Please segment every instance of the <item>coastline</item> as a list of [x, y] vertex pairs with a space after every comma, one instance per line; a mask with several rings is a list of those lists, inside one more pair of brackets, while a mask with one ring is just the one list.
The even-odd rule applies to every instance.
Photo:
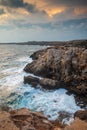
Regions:
[[81, 40], [77, 40], [63, 41], [32, 41], [26, 42], [22, 42], [16, 43], [18, 42], [8, 43], [0, 43], [0, 45], [14, 45], [12, 44], [17, 45], [34, 45], [47, 46], [68, 46], [79, 47], [83, 47], [87, 48], [87, 39], [83, 40], [85, 39]]
[[[31, 57], [33, 57], [34, 60], [36, 60], [34, 61], [35, 63], [33, 65], [37, 63], [35, 61], [37, 61], [38, 60], [38, 56], [41, 58], [41, 57], [45, 57], [43, 56], [46, 52], [47, 49], [46, 48], [44, 52], [40, 50], [40, 51], [37, 52], [33, 54]], [[44, 86], [43, 84], [44, 84], [44, 82], [46, 83], [47, 82], [47, 84], [45, 84], [46, 89], [49, 85], [52, 85], [52, 82], [55, 87], [55, 84], [54, 81], [50, 82], [46, 80], [43, 82], [43, 81], [38, 81], [38, 79], [34, 79], [34, 80], [30, 81], [33, 82], [33, 83], [36, 82], [36, 85], [37, 85], [37, 82], [40, 82], [41, 85]], [[48, 126], [49, 126], [49, 128], [47, 128], [47, 130], [51, 130], [50, 125], [51, 125], [51, 126], [54, 127], [54, 125], [52, 126], [52, 124], [50, 124], [51, 122], [48, 121], [49, 122], [48, 124], [49, 124]], [[84, 48], [85, 47], [86, 50], [87, 44], [84, 45], [84, 46], [82, 46], [79, 43], [80, 49], [81, 47]], [[59, 130], [59, 126], [56, 126], [56, 129], [58, 129]], [[40, 128], [40, 130], [46, 130], [46, 128], [43, 129]], [[58, 48], [52, 47], [52, 49], [57, 49]], [[58, 121], [56, 125], [60, 125], [61, 123], [58, 124]], [[29, 77], [28, 77], [28, 81], [32, 79], [29, 79]], [[27, 128], [24, 128], [24, 130], [27, 130]], [[55, 128], [52, 128], [52, 130], [55, 130]], [[77, 98], [79, 97], [77, 93]], [[84, 121], [82, 121], [82, 124], [85, 124], [83, 123]], [[37, 130], [36, 128], [31, 128]], [[30, 63], [32, 67], [32, 63]], [[25, 116], [21, 114], [21, 116]], [[87, 120], [87, 116], [85, 120]], [[6, 130], [2, 128], [2, 130]], [[86, 54], [85, 54], [85, 57], [86, 57]], [[83, 82], [84, 82], [84, 79], [83, 79]], [[79, 82], [82, 82], [79, 80]], [[48, 85], [48, 82], [49, 82], [49, 85]], [[27, 110], [24, 110], [24, 112]], [[47, 119], [45, 123], [47, 122]], [[60, 127], [61, 130], [61, 127], [63, 127], [63, 126]], [[49, 49], [51, 49], [51, 47]], [[19, 111], [21, 111], [21, 109]], [[22, 119], [20, 119], [22, 121]], [[82, 118], [81, 120], [83, 120]], [[15, 121], [13, 120], [13, 122]], [[62, 128], [63, 130], [64, 128]], [[44, 77], [41, 75], [41, 76]], [[53, 86], [50, 86], [53, 87]], [[25, 115], [28, 116], [28, 115]], [[76, 121], [79, 122], [79, 121]], [[16, 128], [19, 129], [19, 128]], [[63, 48], [65, 47], [65, 46]], [[38, 55], [38, 54], [40, 54]], [[71, 93], [73, 93], [71, 92]], [[84, 98], [83, 99], [84, 100]], [[20, 118], [18, 117], [18, 118]], [[23, 119], [23, 120], [25, 120]], [[29, 126], [28, 127], [29, 128]], [[64, 126], [64, 127], [66, 127]], [[85, 128], [87, 128], [85, 127]], [[66, 128], [65, 129], [66, 130]], [[70, 45], [71, 46], [71, 45]], [[77, 46], [77, 45], [76, 46]], [[59, 48], [59, 47], [58, 47]], [[66, 47], [67, 48], [67, 47]], [[83, 52], [82, 53], [83, 53]], [[43, 54], [42, 54], [43, 53]], [[40, 56], [39, 56], [40, 55]], [[58, 56], [58, 55], [57, 55]], [[49, 56], [48, 56], [49, 57]], [[39, 59], [40, 60], [40, 59]], [[84, 59], [83, 59], [84, 60]], [[39, 66], [38, 66], [39, 67]], [[29, 69], [30, 69], [30, 68]], [[25, 70], [25, 69], [24, 69]], [[86, 76], [86, 75], [85, 76]], [[45, 77], [46, 78], [46, 77]], [[81, 79], [82, 80], [82, 79]], [[26, 83], [26, 82], [25, 83]], [[30, 82], [29, 82], [30, 83]], [[57, 84], [58, 85], [58, 84]], [[60, 85], [59, 85], [60, 86]], [[47, 86], [47, 87], [46, 87]], [[65, 87], [64, 87], [65, 88]], [[82, 93], [81, 93], [82, 94]], [[81, 95], [80, 95], [81, 96]], [[83, 95], [82, 95], [83, 96]], [[79, 100], [79, 99], [78, 99]], [[87, 105], [87, 104], [86, 104]], [[15, 110], [16, 111], [16, 110]], [[3, 113], [3, 112], [2, 112]], [[32, 112], [31, 112], [32, 113]], [[39, 121], [40, 122], [40, 121]], [[54, 123], [55, 124], [55, 123]], [[46, 125], [46, 124], [45, 124]], [[85, 125], [84, 125], [85, 126]], [[47, 126], [46, 126], [47, 127]], [[68, 128], [67, 128], [68, 129]], [[38, 130], [39, 130], [39, 129]], [[85, 130], [85, 129], [84, 130]]]

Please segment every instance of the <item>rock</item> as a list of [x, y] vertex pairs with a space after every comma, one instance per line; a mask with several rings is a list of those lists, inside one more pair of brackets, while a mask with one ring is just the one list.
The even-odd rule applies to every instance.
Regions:
[[26, 76], [25, 78], [24, 76], [24, 81], [25, 85], [26, 83], [30, 84], [34, 87], [38, 85], [39, 81], [39, 79], [35, 77], [30, 76]]
[[70, 124], [71, 125], [66, 127], [62, 130], [87, 130], [87, 122], [83, 121], [79, 119], [76, 119]]
[[65, 120], [69, 121], [70, 117], [72, 117], [72, 114], [68, 112], [64, 111], [61, 111], [57, 114], [59, 114], [58, 119], [59, 121], [64, 123], [64, 119]]
[[33, 53], [30, 57], [34, 60], [36, 60], [48, 50], [44, 49], [43, 50], [39, 50], [39, 51]]
[[1, 104], [0, 105], [0, 111], [8, 111], [12, 108], [8, 107], [8, 106], [6, 102], [5, 102]]
[[0, 130], [53, 130], [53, 125], [45, 116], [38, 112], [33, 112], [28, 109], [22, 108], [23, 109], [15, 110], [11, 110], [10, 112], [0, 111]]
[[86, 120], [87, 122], [87, 110], [80, 110], [76, 112], [75, 111], [74, 117], [77, 117], [82, 120]]
[[62, 123], [58, 121], [60, 120], [54, 120], [56, 121], [51, 121], [52, 125], [53, 123], [54, 129], [55, 130], [62, 130], [68, 125], [64, 124], [62, 124]]
[[41, 78], [41, 79], [34, 77], [30, 76], [26, 76], [25, 78], [24, 76], [24, 83], [26, 84], [27, 83], [33, 85], [31, 86], [36, 88], [38, 84], [39, 85], [43, 87], [42, 88], [50, 90], [51, 88], [51, 90], [54, 89], [58, 88], [59, 86], [59, 89], [62, 85], [64, 87], [65, 84], [63, 82], [59, 82], [56, 80], [51, 79], [47, 78]]
[[47, 78], [42, 78], [39, 82], [40, 85], [44, 88], [50, 90], [51, 89], [55, 89], [59, 87], [59, 89], [62, 84], [63, 86], [63, 83], [61, 82], [56, 81], [58, 80], [54, 80]]
[[[67, 89], [70, 90], [75, 93], [81, 95], [87, 95], [87, 50], [86, 48], [76, 47], [64, 47], [64, 46], [59, 47], [55, 46], [57, 47], [51, 47], [37, 52], [32, 55], [33, 59], [36, 59], [33, 62], [27, 65], [26, 66], [24, 69], [26, 72], [32, 73], [36, 75], [41, 76], [41, 77], [49, 79], [49, 83], [44, 83], [43, 83], [46, 89], [46, 84], [49, 86], [50, 86], [50, 78], [53, 87], [55, 85], [53, 88], [53, 90], [56, 86], [56, 81], [59, 83], [63, 83], [64, 86], [61, 87], [65, 87], [65, 85]], [[41, 82], [47, 82], [48, 80], [43, 79]], [[59, 86], [58, 87], [59, 89]]]
[[53, 89], [51, 90], [61, 88], [61, 86], [65, 87], [65, 84], [66, 83], [62, 82], [55, 80], [47, 78], [42, 78], [41, 80], [40, 78], [39, 84], [45, 89], [49, 89], [47, 90]]
[[79, 95], [74, 95], [75, 99], [77, 105], [81, 107], [79, 108], [86, 109], [87, 109], [87, 95], [83, 96], [84, 95], [77, 96]]
[[0, 111], [0, 130], [20, 130], [14, 123], [10, 118], [10, 113], [4, 111]]
[[34, 130], [52, 130], [53, 127], [49, 120], [40, 113], [38, 112], [33, 112], [27, 109], [21, 109], [19, 110], [14, 110], [10, 112], [12, 120], [13, 120], [17, 127], [22, 128], [25, 130], [29, 129]]
[[72, 87], [71, 86], [71, 90], [72, 90], [76, 93], [80, 95], [82, 95], [86, 96], [87, 94], [87, 84], [85, 83], [79, 85]]
[[[69, 126], [64, 124], [63, 124], [57, 120], [55, 121], [50, 121], [42, 114], [38, 112], [33, 112], [28, 109], [24, 108], [20, 108], [22, 109], [15, 110], [11, 110], [7, 112], [3, 111], [0, 111], [0, 130], [86, 130], [87, 128], [87, 122], [76, 118], [75, 121], [72, 122]], [[86, 112], [85, 114], [87, 114]]]

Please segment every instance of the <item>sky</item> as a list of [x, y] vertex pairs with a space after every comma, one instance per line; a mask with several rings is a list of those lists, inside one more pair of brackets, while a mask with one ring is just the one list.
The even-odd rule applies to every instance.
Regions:
[[78, 39], [87, 39], [87, 0], [0, 0], [0, 43], [13, 42], [18, 42], [37, 41], [62, 41]]

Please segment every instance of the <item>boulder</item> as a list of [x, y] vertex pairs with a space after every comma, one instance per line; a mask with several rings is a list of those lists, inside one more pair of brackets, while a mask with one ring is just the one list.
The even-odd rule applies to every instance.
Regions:
[[50, 90], [60, 88], [62, 85], [64, 87], [65, 84], [62, 82], [55, 80], [47, 78], [41, 78], [41, 79], [31, 76], [27, 76], [25, 77], [24, 78], [24, 83], [26, 84], [27, 83], [33, 85], [31, 86], [36, 88], [38, 84], [39, 85], [43, 87], [42, 88], [49, 90], [52, 89]]
[[38, 85], [39, 81], [39, 79], [35, 77], [30, 76], [26, 76], [25, 78], [24, 76], [24, 81], [25, 85], [26, 83], [30, 84], [34, 87]]

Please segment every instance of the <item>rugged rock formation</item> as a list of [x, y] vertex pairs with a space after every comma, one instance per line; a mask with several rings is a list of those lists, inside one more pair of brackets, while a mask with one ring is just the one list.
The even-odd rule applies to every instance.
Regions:
[[10, 118], [10, 113], [4, 111], [0, 111], [0, 130], [19, 130], [19, 129]]
[[48, 90], [53, 89], [57, 89], [59, 85], [59, 89], [60, 87], [66, 85], [62, 82], [59, 82], [59, 81], [47, 78], [41, 78], [41, 79], [34, 77], [30, 76], [26, 76], [25, 75], [24, 80], [25, 85], [26, 83], [30, 84], [34, 87], [37, 88], [39, 84], [40, 85], [45, 89], [50, 89]]
[[33, 112], [27, 109], [20, 109], [18, 110], [13, 110], [13, 111], [11, 110], [10, 112], [0, 111], [0, 130], [53, 130], [54, 128], [53, 124], [49, 121], [47, 121], [49, 120], [40, 113], [38, 112]]
[[[84, 48], [78, 47], [59, 47], [55, 46], [57, 47], [52, 47], [36, 52], [32, 55], [30, 56], [32, 57], [34, 61], [26, 66], [24, 69], [27, 73], [32, 73], [38, 76], [43, 77], [41, 79], [32, 77], [29, 76], [24, 78], [24, 81], [25, 83], [34, 84], [35, 81], [35, 86], [33, 87], [37, 87], [39, 83], [39, 85], [46, 89], [54, 89], [58, 88], [63, 87], [69, 90], [68, 92], [72, 92], [76, 94], [75, 97], [77, 105], [81, 99], [81, 107], [85, 107], [87, 104], [87, 50], [84, 46]], [[71, 123], [71, 125], [61, 129], [64, 130], [85, 130], [87, 129], [87, 112], [81, 111], [79, 111], [75, 113], [75, 117], [77, 117], [73, 123]], [[55, 130], [59, 130], [59, 129], [56, 124]], [[61, 116], [66, 116], [62, 114], [61, 114]], [[86, 120], [86, 121], [82, 121], [82, 120]], [[80, 119], [77, 119], [78, 118]]]
[[[58, 82], [57, 87], [59, 88], [62, 82], [64, 86], [64, 87], [67, 86], [66, 88], [69, 89], [69, 90], [81, 95], [87, 95], [87, 50], [86, 48], [70, 47], [50, 47], [50, 48], [39, 51], [33, 54], [31, 57], [33, 57], [34, 61], [26, 66], [24, 69], [24, 71], [31, 73], [34, 73], [36, 75], [44, 77], [42, 78], [45, 78], [50, 79], [48, 80], [43, 79], [44, 83], [42, 83], [42, 84], [49, 84], [49, 82], [50, 81], [50, 83], [53, 83], [54, 80]], [[53, 90], [56, 87], [52, 87]], [[49, 87], [48, 88], [49, 90]]]
[[40, 113], [38, 112], [33, 112], [28, 109], [22, 108], [23, 109], [15, 110], [11, 110], [7, 112], [5, 111], [0, 111], [0, 130], [86, 130], [87, 128], [87, 122], [85, 121], [83, 121], [79, 119], [75, 119], [75, 121], [70, 124], [70, 126], [62, 124], [63, 123], [59, 123], [59, 121], [55, 120], [57, 121], [50, 121]]

